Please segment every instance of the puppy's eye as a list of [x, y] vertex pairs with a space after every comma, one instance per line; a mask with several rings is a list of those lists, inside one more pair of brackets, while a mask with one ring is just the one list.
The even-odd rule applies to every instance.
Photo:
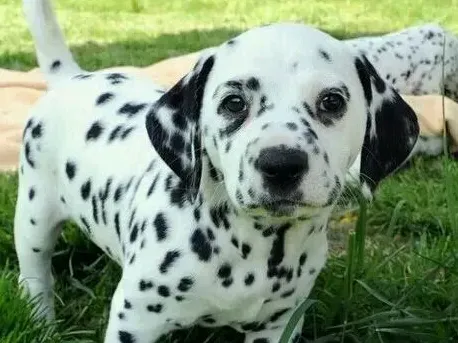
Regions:
[[221, 105], [223, 109], [227, 111], [235, 114], [240, 113], [246, 111], [247, 107], [247, 105], [245, 101], [242, 97], [235, 95], [230, 95], [223, 100]]
[[319, 103], [319, 110], [326, 112], [338, 112], [342, 110], [345, 106], [345, 101], [341, 94], [335, 93], [328, 93], [322, 97], [320, 102]]

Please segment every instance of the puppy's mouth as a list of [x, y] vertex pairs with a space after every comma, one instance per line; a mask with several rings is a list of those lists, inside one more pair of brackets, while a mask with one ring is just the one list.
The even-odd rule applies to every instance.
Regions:
[[275, 216], [290, 216], [294, 213], [297, 208], [301, 207], [305, 207], [306, 205], [302, 203], [297, 201], [287, 200], [275, 200], [263, 202], [261, 206], [268, 212]]
[[298, 209], [302, 208], [311, 207], [306, 204], [302, 202], [288, 199], [267, 199], [258, 203], [248, 205], [249, 211], [256, 215], [266, 215], [274, 217], [294, 217]]
[[301, 198], [294, 199], [288, 198], [275, 198], [267, 197], [256, 203], [246, 204], [245, 208], [249, 214], [255, 217], [262, 217], [267, 218], [267, 217], [279, 219], [309, 219], [320, 215], [322, 211], [327, 209], [328, 207], [321, 204], [317, 204], [306, 202]]

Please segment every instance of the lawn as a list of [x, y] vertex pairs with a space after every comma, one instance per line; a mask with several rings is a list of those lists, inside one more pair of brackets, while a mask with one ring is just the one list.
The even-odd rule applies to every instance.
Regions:
[[[303, 335], [306, 342], [458, 342], [458, 255], [456, 235], [458, 231], [458, 163], [442, 158], [432, 159], [416, 159], [409, 167], [382, 183], [375, 201], [367, 209], [367, 222], [360, 216], [359, 228], [364, 227], [366, 232], [365, 251], [361, 250], [361, 230], [355, 230], [354, 216], [336, 217], [331, 236], [336, 246], [310, 297], [316, 301], [307, 311]], [[232, 0], [228, 1], [202, 0], [135, 1], [105, 0], [57, 0], [56, 7], [60, 22], [78, 62], [89, 70], [116, 65], [147, 65], [164, 58], [214, 45], [254, 25], [284, 20], [310, 23], [340, 38], [383, 33], [430, 21], [437, 21], [458, 34], [458, 20], [454, 20], [458, 0], [377, 0], [283, 0]], [[14, 252], [12, 233], [17, 180], [16, 175], [0, 174], [0, 343], [56, 342], [101, 342], [109, 311], [109, 300], [121, 270], [69, 224], [58, 245], [54, 260], [58, 322], [55, 330], [30, 323], [29, 305], [17, 296], [16, 282], [17, 264]], [[0, 67], [25, 70], [37, 66], [32, 43], [24, 22], [19, 0], [0, 0]], [[240, 336], [227, 329], [212, 331], [195, 328], [165, 338], [165, 342], [240, 342]], [[342, 252], [341, 245], [349, 248]]]

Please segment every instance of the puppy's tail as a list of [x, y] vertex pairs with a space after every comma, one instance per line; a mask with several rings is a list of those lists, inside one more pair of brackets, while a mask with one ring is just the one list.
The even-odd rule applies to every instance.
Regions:
[[38, 64], [50, 89], [58, 82], [84, 72], [75, 61], [71, 52], [65, 41], [64, 36], [60, 28], [51, 4], [51, 0], [23, 0], [23, 10], [26, 18], [27, 24], [33, 38], [37, 55]]

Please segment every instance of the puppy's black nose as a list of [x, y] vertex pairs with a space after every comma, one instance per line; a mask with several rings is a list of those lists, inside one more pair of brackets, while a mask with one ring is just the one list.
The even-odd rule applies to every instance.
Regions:
[[308, 172], [309, 167], [308, 160], [308, 155], [302, 150], [281, 146], [279, 147], [272, 147], [263, 149], [255, 163], [255, 166], [262, 175], [266, 186], [272, 191], [285, 192], [290, 192], [296, 188], [304, 175]]

